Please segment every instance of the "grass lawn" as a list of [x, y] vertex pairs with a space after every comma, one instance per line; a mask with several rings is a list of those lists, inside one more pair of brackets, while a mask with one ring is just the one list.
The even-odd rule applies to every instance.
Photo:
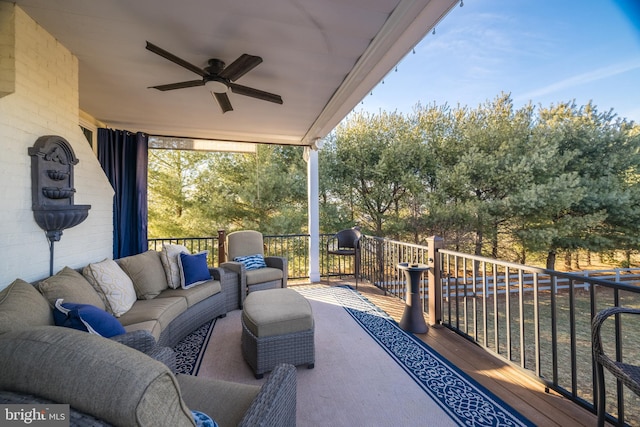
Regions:
[[[554, 311], [551, 291], [539, 292], [538, 310], [539, 322], [539, 372], [541, 376], [588, 402], [593, 402], [594, 377], [591, 352], [590, 295], [587, 289], [576, 289], [573, 294], [573, 313], [571, 312], [570, 293], [566, 290], [556, 292]], [[457, 299], [458, 318], [455, 322], [456, 301], [451, 298], [452, 316], [451, 323], [493, 351], [517, 364], [524, 358], [526, 369], [536, 372], [536, 345], [534, 321], [534, 291], [526, 291], [521, 302], [518, 293], [511, 293], [508, 308], [506, 293], [498, 294], [497, 301], [491, 296], [486, 299], [486, 326], [487, 336], [485, 341], [484, 302], [482, 296], [462, 298]], [[622, 317], [621, 329], [624, 362], [640, 365], [640, 316], [627, 315]], [[634, 425], [640, 425], [640, 399], [625, 387], [625, 422]], [[607, 394], [607, 412], [617, 415], [615, 378], [605, 371]], [[614, 328], [613, 316], [603, 324], [602, 334], [605, 347], [611, 355], [615, 355]], [[596, 312], [613, 305], [613, 290], [599, 287], [596, 293]], [[621, 293], [620, 305], [629, 307], [640, 308], [640, 294]], [[572, 357], [571, 323], [575, 326], [575, 352]], [[524, 321], [524, 351], [520, 340], [521, 316]], [[575, 383], [572, 379], [572, 364], [575, 364]], [[556, 329], [554, 333], [552, 321], [554, 312]], [[553, 339], [555, 333], [556, 338], [555, 359]], [[444, 301], [446, 314], [448, 302]], [[507, 323], [507, 311], [511, 320]], [[496, 337], [496, 319], [498, 325]]]

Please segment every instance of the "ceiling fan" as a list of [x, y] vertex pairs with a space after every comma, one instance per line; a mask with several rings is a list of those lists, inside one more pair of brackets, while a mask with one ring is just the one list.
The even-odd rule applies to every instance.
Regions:
[[149, 87], [164, 91], [201, 86], [213, 81], [216, 86], [211, 92], [221, 108], [223, 113], [233, 110], [227, 91], [227, 87], [234, 93], [259, 99], [283, 105], [283, 99], [278, 95], [234, 83], [238, 79], [261, 63], [262, 57], [247, 54], [243, 54], [228, 66], [222, 61], [218, 59], [209, 59], [208, 66], [203, 69], [196, 66], [151, 43], [147, 41], [145, 48], [156, 54], [201, 76], [201, 79]]

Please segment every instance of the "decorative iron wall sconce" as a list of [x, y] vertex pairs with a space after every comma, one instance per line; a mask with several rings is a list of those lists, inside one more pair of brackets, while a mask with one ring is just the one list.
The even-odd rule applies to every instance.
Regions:
[[50, 253], [50, 275], [53, 275], [54, 243], [60, 240], [63, 230], [78, 225], [87, 218], [90, 205], [74, 205], [73, 197], [75, 193], [73, 167], [79, 162], [70, 145], [64, 138], [54, 135], [48, 135], [38, 138], [33, 147], [28, 148], [28, 152], [31, 157], [32, 205], [35, 221], [44, 230], [49, 241]]

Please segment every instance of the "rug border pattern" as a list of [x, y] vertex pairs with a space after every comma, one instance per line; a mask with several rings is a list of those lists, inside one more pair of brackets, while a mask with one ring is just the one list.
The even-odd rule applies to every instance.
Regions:
[[[462, 426], [531, 426], [535, 425], [476, 381], [447, 360], [436, 351], [413, 335], [403, 331], [394, 319], [350, 286], [335, 287], [351, 291], [347, 293], [335, 293], [336, 298], [357, 323], [397, 362], [432, 399], [456, 421]], [[359, 300], [354, 308], [354, 297]]]

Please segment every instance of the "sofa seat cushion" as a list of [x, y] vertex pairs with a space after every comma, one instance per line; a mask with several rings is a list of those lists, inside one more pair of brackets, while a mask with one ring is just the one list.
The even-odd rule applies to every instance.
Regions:
[[282, 280], [283, 276], [283, 272], [282, 270], [270, 267], [269, 267], [246, 271], [246, 283], [248, 286], [261, 283], [278, 280]]
[[37, 326], [54, 325], [54, 320], [52, 310], [44, 296], [31, 284], [20, 279], [17, 279], [0, 292], [0, 334], [15, 330]]
[[222, 291], [220, 281], [216, 280], [210, 280], [197, 286], [185, 289], [167, 289], [160, 294], [158, 298], [182, 297], [186, 299], [188, 307], [190, 307]]
[[52, 307], [58, 299], [62, 299], [66, 302], [71, 303], [86, 304], [95, 306], [102, 310], [105, 310], [105, 304], [93, 287], [81, 273], [69, 267], [65, 267], [53, 276], [51, 276], [39, 282], [37, 286], [39, 290], [45, 297]]
[[171, 298], [156, 298], [149, 300], [138, 300], [127, 313], [123, 314], [119, 319], [124, 326], [145, 321], [154, 320], [158, 321], [163, 330], [178, 316], [187, 309], [187, 303], [185, 298], [177, 297]]
[[184, 401], [190, 409], [200, 411], [208, 415], [221, 427], [239, 425], [260, 390], [260, 386], [236, 383], [187, 375], [178, 375], [177, 378]]
[[115, 260], [119, 265], [131, 279], [138, 299], [152, 299], [159, 295], [162, 291], [168, 288], [167, 278], [158, 252], [150, 250], [145, 252]]
[[46, 326], [3, 334], [0, 339], [0, 389], [32, 394], [60, 403], [69, 404], [78, 410], [106, 421], [114, 425], [127, 426], [194, 426], [190, 410], [182, 400], [178, 383], [168, 367], [141, 352], [108, 339], [67, 328]]

